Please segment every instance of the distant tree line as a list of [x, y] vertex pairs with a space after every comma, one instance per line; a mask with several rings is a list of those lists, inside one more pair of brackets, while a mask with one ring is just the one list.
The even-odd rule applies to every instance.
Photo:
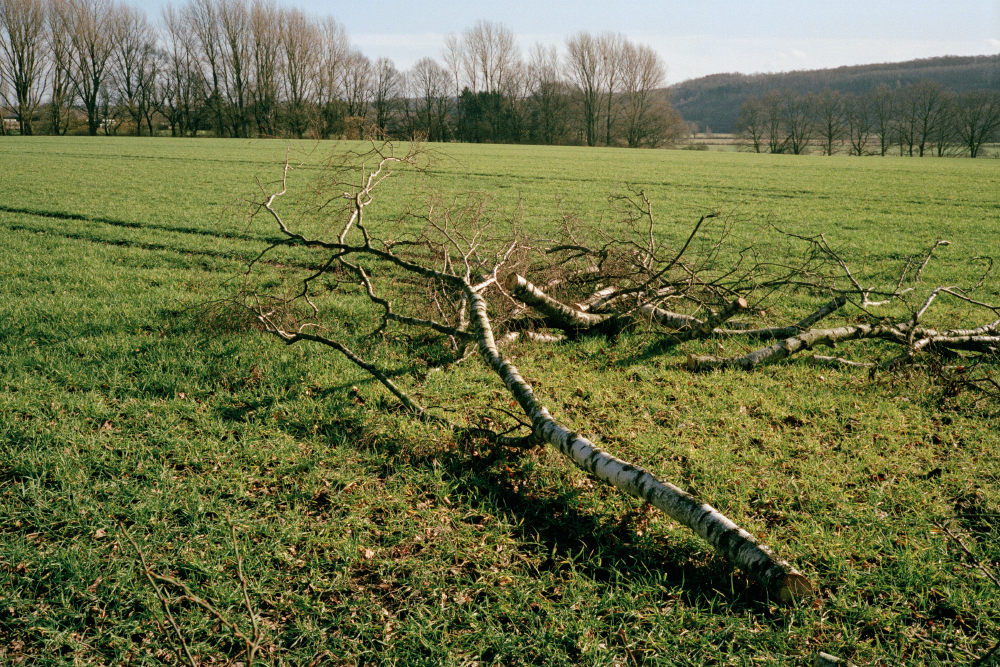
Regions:
[[924, 80], [899, 88], [882, 85], [864, 94], [842, 93], [828, 88], [817, 94], [791, 91], [771, 91], [760, 97], [751, 94], [741, 107], [736, 127], [738, 140], [745, 149], [760, 152], [800, 154], [818, 149], [827, 156], [842, 151], [854, 155], [886, 155], [895, 150], [901, 155], [914, 156], [963, 154], [976, 158], [985, 144], [1000, 140], [1000, 90], [973, 90], [957, 93], [934, 80]]
[[734, 133], [738, 113], [744, 101], [752, 95], [759, 98], [773, 91], [788, 91], [799, 94], [818, 93], [826, 88], [846, 94], [865, 95], [882, 85], [897, 89], [923, 81], [935, 81], [957, 93], [979, 90], [1000, 90], [1000, 55], [985, 56], [948, 56], [889, 63], [841, 67], [830, 69], [751, 74], [733, 73], [720, 73], [681, 82], [670, 87], [672, 103], [685, 119], [703, 130], [711, 129], [715, 133]]
[[399, 71], [388, 58], [369, 59], [353, 46], [344, 28], [331, 18], [315, 18], [265, 0], [191, 0], [178, 8], [168, 5], [154, 25], [144, 11], [112, 0], [0, 0], [0, 108], [15, 118], [20, 134], [86, 132], [92, 135], [129, 133], [152, 135], [167, 128], [172, 136], [212, 135], [229, 137], [276, 136], [321, 138], [378, 134], [399, 138], [422, 137], [435, 141], [566, 144], [653, 147], [677, 141], [687, 130], [664, 91], [665, 67], [659, 55], [646, 45], [635, 44], [620, 35], [580, 33], [568, 39], [563, 58], [553, 46], [536, 45], [524, 58], [506, 26], [484, 21], [444, 42], [443, 64], [427, 56], [406, 71]]

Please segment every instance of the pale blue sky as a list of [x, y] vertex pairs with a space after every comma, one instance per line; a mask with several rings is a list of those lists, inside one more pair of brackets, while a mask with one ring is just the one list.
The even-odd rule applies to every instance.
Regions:
[[[1000, 53], [1000, 0], [850, 0], [741, 2], [732, 0], [689, 2], [643, 0], [630, 2], [507, 0], [486, 2], [482, 0], [423, 2], [415, 0], [377, 0], [370, 2], [332, 2], [328, 0], [279, 0], [279, 4], [298, 7], [313, 15], [331, 15], [346, 28], [354, 44], [371, 58], [391, 57], [402, 70], [426, 55], [440, 60], [444, 37], [450, 33], [460, 34], [481, 18], [502, 23], [514, 31], [524, 52], [536, 41], [562, 48], [567, 37], [582, 30], [622, 32], [632, 40], [649, 44], [665, 58], [670, 83], [719, 72], [772, 72], [907, 60], [945, 55], [983, 55]], [[162, 0], [129, 0], [134, 5], [146, 8], [151, 20], [158, 18]]]

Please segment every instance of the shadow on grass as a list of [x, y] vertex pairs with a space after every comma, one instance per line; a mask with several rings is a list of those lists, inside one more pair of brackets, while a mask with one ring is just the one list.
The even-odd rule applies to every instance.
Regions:
[[221, 406], [214, 408], [214, 412], [219, 418], [230, 422], [245, 423], [249, 421], [251, 417], [265, 410], [270, 410], [277, 402], [275, 398], [270, 396], [266, 396], [256, 400], [244, 400]]
[[162, 231], [205, 236], [222, 239], [243, 240], [249, 240], [271, 242], [276, 239], [264, 236], [252, 237], [245, 233], [228, 233], [215, 230], [186, 226], [175, 226], [146, 222], [142, 223], [100, 216], [91, 216], [61, 211], [56, 211], [28, 208], [13, 207], [0, 205], [0, 212], [82, 222], [94, 222], [127, 229], [153, 229]]
[[477, 459], [458, 450], [438, 459], [461, 493], [472, 499], [470, 509], [505, 515], [518, 530], [522, 552], [543, 557], [536, 567], [539, 572], [568, 567], [565, 562], [572, 560], [577, 573], [603, 583], [614, 583], [619, 579], [641, 584], [648, 589], [658, 589], [667, 599], [675, 597], [670, 589], [678, 589], [686, 604], [701, 606], [711, 597], [713, 604], [723, 603], [735, 613], [751, 608], [758, 612], [767, 598], [763, 588], [748, 579], [705, 545], [704, 549], [692, 550], [691, 540], [673, 544], [657, 530], [636, 532], [653, 508], [643, 504], [618, 516], [596, 513], [580, 506], [579, 494], [596, 492], [556, 489], [539, 491], [515, 489], [511, 479], [501, 471], [524, 453], [501, 450]]
[[630, 356], [618, 360], [613, 364], [619, 368], [627, 368], [647, 363], [653, 360], [665, 360], [671, 364], [675, 364], [679, 367], [684, 366], [687, 358], [683, 343], [679, 343], [670, 336], [662, 336], [654, 339]]
[[456, 493], [464, 498], [464, 509], [469, 521], [488, 516], [503, 517], [512, 527], [529, 576], [539, 578], [545, 572], [574, 570], [575, 574], [612, 587], [627, 582], [665, 601], [678, 599], [695, 608], [717, 608], [720, 604], [736, 615], [742, 612], [770, 614], [767, 595], [763, 588], [693, 537], [675, 542], [658, 530], [636, 531], [656, 509], [636, 503], [621, 516], [584, 507], [580, 500], [581, 493], [599, 493], [598, 489], [580, 490], [557, 484], [544, 488], [530, 484], [530, 474], [520, 467], [520, 460], [537, 454], [490, 447], [484, 442], [466, 443], [458, 447], [437, 449], [429, 453], [415, 453], [408, 443], [366, 436], [359, 411], [354, 412], [353, 418], [336, 419], [336, 429], [354, 442], [365, 443], [393, 460], [390, 466], [411, 466], [428, 470], [437, 468]]

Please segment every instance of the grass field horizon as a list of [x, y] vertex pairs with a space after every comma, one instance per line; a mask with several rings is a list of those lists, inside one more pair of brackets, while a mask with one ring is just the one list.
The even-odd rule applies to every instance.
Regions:
[[[819, 595], [781, 607], [690, 532], [588, 477], [551, 450], [483, 455], [455, 444], [452, 434], [404, 418], [381, 387], [335, 354], [300, 345], [287, 348], [255, 331], [206, 317], [204, 305], [227, 295], [248, 259], [276, 234], [261, 221], [247, 222], [258, 179], [273, 188], [288, 154], [296, 165], [288, 212], [307, 213], [328, 155], [344, 146], [327, 142], [7, 137], [0, 179], [0, 390], [0, 663], [34, 665], [178, 664], [179, 641], [142, 571], [141, 559], [209, 601], [245, 633], [251, 628], [240, 577], [265, 635], [258, 661], [276, 665], [664, 664], [805, 665], [821, 650], [867, 665], [974, 664], [1000, 637], [1000, 591], [938, 524], [956, 532], [983, 566], [996, 573], [1000, 562], [1000, 443], [996, 404], [966, 391], [955, 397], [923, 373], [875, 376], [847, 369], [816, 369], [800, 359], [757, 371], [690, 374], [684, 359], [715, 344], [694, 342], [652, 357], [647, 333], [584, 339], [545, 348], [517, 344], [505, 349], [560, 421], [718, 508], [809, 575]], [[389, 185], [371, 223], [387, 230], [407, 205], [419, 207], [431, 196], [485, 191], [543, 237], [566, 210], [596, 222], [612, 219], [607, 198], [627, 185], [642, 188], [654, 205], [661, 240], [681, 242], [700, 215], [718, 210], [740, 221], [733, 233], [776, 254], [784, 248], [773, 227], [808, 235], [823, 233], [853, 265], [889, 281], [895, 266], [947, 238], [923, 277], [925, 285], [969, 283], [974, 256], [1000, 257], [1000, 169], [997, 160], [834, 158], [715, 152], [435, 144], [431, 169]], [[425, 404], [458, 406], [466, 418], [507, 396], [476, 360], [436, 374], [390, 345], [375, 360]], [[171, 607], [185, 640], [203, 664], [245, 662], [240, 641], [204, 609], [183, 601]], [[358, 343], [376, 324], [361, 321], [341, 335]], [[992, 276], [979, 297], [1000, 302], [1000, 283]], [[953, 306], [941, 318], [968, 313]]]

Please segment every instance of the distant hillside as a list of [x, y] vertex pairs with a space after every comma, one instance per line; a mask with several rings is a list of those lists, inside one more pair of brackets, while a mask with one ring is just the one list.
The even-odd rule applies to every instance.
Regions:
[[801, 93], [818, 92], [827, 87], [840, 92], [862, 93], [884, 83], [896, 87], [900, 87], [925, 79], [935, 80], [957, 92], [978, 89], [1000, 89], [1000, 55], [963, 57], [949, 56], [896, 63], [888, 63], [773, 74], [753, 74], [729, 73], [712, 75], [683, 82], [670, 87], [674, 107], [681, 113], [685, 121], [697, 122], [701, 131], [710, 128], [713, 132], [724, 133], [732, 132], [741, 106], [748, 96], [764, 94], [772, 90], [790, 90]]

